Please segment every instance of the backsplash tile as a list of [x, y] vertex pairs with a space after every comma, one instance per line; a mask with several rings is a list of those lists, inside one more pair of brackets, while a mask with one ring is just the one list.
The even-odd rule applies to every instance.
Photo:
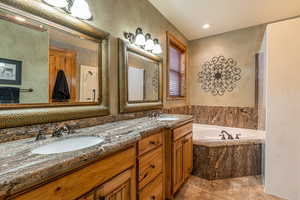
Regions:
[[44, 130], [46, 134], [52, 134], [52, 133], [57, 127], [61, 127], [65, 125], [67, 125], [75, 129], [82, 128], [99, 125], [111, 122], [119, 121], [124, 120], [133, 119], [146, 116], [149, 112], [149, 111], [147, 112], [141, 112], [126, 114], [122, 114], [114, 116], [110, 115], [110, 116], [99, 117], [79, 119], [75, 120], [64, 121], [60, 122], [43, 124], [35, 125], [20, 127], [10, 128], [4, 129], [0, 129], [0, 143], [2, 143], [16, 140], [23, 139], [36, 136], [40, 129]]
[[230, 127], [256, 129], [258, 128], [258, 115], [257, 108], [243, 107], [234, 107], [212, 106], [202, 106], [194, 105], [192, 106], [184, 106], [165, 109], [164, 108], [163, 112], [171, 114], [182, 114], [193, 115], [195, 124], [196, 123], [214, 125]]

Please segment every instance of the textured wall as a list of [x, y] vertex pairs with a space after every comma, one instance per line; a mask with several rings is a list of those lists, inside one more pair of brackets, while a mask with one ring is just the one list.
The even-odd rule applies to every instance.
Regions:
[[299, 52], [300, 48], [300, 18], [290, 20], [268, 25], [267, 30], [267, 90], [266, 103], [267, 107], [266, 140], [266, 170], [265, 187], [267, 192], [286, 199], [293, 200], [300, 200], [300, 192], [299, 188], [300, 182], [300, 175], [299, 171], [300, 165], [300, 155], [299, 157], [300, 143], [299, 125], [300, 117], [300, 95], [299, 91], [300, 75], [299, 77], [300, 70], [299, 66], [300, 60]]
[[[118, 109], [117, 105], [118, 101], [117, 97], [118, 91], [117, 71], [118, 67], [118, 50], [117, 39], [118, 37], [123, 38], [123, 32], [135, 32], [137, 27], [141, 27], [145, 33], [150, 32], [154, 38], [158, 38], [160, 40], [163, 50], [163, 61], [164, 77], [166, 77], [166, 31], [170, 32], [179, 38], [182, 42], [187, 43], [186, 38], [149, 2], [146, 0], [116, 0], [112, 1], [108, 0], [89, 0], [94, 17], [93, 21], [89, 22], [93, 25], [111, 34], [110, 47], [110, 103], [112, 114], [116, 114]], [[182, 105], [186, 105], [186, 100], [167, 101], [166, 96], [166, 92], [164, 92], [164, 106], [166, 107]], [[164, 78], [164, 91], [166, 91], [166, 78]]]
[[[188, 76], [189, 78], [189, 105], [215, 106], [246, 107], [254, 107], [255, 103], [255, 55], [260, 49], [265, 29], [265, 26], [258, 26], [249, 28], [230, 32], [193, 41], [189, 42], [190, 52], [190, 67]], [[226, 92], [223, 96], [215, 96], [202, 90], [197, 75], [200, 70], [203, 63], [215, 56], [224, 56], [236, 60], [242, 71], [241, 74], [241, 80], [237, 83], [237, 87], [230, 93]]]
[[11, 87], [19, 87], [23, 89], [33, 88], [35, 92], [29, 93], [20, 93], [20, 103], [48, 103], [48, 32], [41, 32], [24, 27], [7, 21], [1, 20], [0, 23], [0, 33], [1, 37], [0, 48], [0, 58], [3, 58], [23, 61], [22, 68], [22, 85], [5, 85]]

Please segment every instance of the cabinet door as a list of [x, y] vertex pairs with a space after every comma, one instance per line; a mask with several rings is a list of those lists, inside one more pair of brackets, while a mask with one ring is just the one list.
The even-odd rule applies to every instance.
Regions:
[[141, 191], [139, 195], [139, 199], [142, 200], [163, 200], [163, 175], [161, 174], [154, 180], [150, 183], [144, 188]]
[[187, 179], [190, 175], [192, 171], [193, 165], [193, 148], [192, 133], [187, 135], [186, 135], [183, 141], [183, 167], [184, 179]]
[[96, 192], [95, 199], [98, 200], [135, 200], [136, 193], [135, 190], [136, 185], [135, 184], [135, 168], [128, 170], [120, 175], [114, 178], [99, 188]]
[[185, 138], [183, 138], [174, 142], [173, 147], [173, 193], [175, 193], [179, 187], [180, 187], [184, 180], [183, 165], [183, 139]]

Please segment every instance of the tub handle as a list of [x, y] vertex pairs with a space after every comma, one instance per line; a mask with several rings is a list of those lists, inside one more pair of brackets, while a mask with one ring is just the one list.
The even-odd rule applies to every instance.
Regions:
[[240, 137], [238, 137], [242, 135], [240, 134], [236, 134], [235, 139], [240, 139]]

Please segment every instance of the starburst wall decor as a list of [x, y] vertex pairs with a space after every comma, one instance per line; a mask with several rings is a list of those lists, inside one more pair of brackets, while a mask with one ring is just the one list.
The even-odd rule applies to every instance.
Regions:
[[201, 88], [206, 92], [211, 92], [214, 96], [219, 95], [221, 96], [225, 94], [226, 90], [228, 92], [232, 92], [236, 86], [237, 82], [241, 79], [241, 69], [237, 66], [237, 62], [231, 58], [226, 59], [223, 55], [218, 57], [214, 57], [202, 65], [202, 69], [203, 70], [198, 73], [198, 81], [201, 85]]

